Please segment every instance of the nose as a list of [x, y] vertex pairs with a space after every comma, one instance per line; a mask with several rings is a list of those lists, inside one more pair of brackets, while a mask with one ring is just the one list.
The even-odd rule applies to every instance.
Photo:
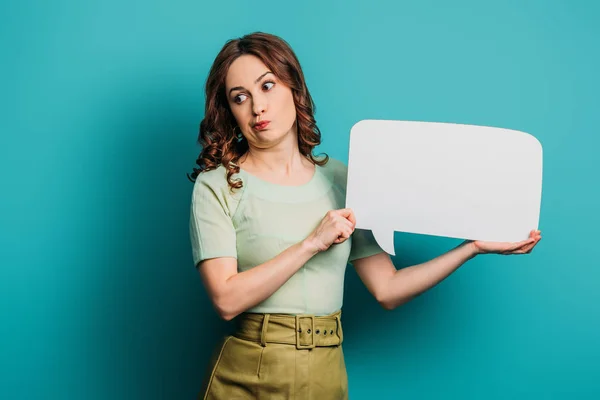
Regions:
[[253, 106], [253, 111], [254, 115], [258, 116], [263, 114], [266, 111], [267, 107], [267, 102], [265, 96], [256, 96], [254, 97]]

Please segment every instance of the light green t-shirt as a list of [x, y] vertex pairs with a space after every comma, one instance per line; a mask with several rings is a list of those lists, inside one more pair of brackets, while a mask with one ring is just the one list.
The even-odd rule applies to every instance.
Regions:
[[[226, 180], [226, 170], [222, 165], [216, 169], [199, 174], [193, 187], [190, 221], [190, 234], [195, 266], [204, 259], [229, 256], [237, 259], [239, 273], [248, 270], [273, 258], [292, 245], [308, 237], [329, 210], [345, 208], [347, 167], [341, 161], [331, 158], [324, 167], [317, 166], [314, 175], [308, 183], [298, 186], [287, 186], [270, 183], [242, 170], [232, 177], [243, 180], [243, 187], [231, 192]], [[314, 256], [271, 296], [253, 308], [248, 312], [327, 315], [342, 308], [345, 269], [348, 263], [383, 251], [375, 241], [371, 231], [356, 229], [350, 239], [343, 243], [332, 245], [329, 249]]]

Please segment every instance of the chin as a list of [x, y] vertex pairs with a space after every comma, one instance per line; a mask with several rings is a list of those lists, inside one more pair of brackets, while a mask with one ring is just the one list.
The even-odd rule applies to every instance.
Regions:
[[256, 137], [260, 144], [264, 144], [267, 145], [280, 143], [281, 141], [285, 140], [288, 135], [290, 135], [290, 132], [282, 132], [275, 130], [268, 129], [266, 130], [257, 132]]

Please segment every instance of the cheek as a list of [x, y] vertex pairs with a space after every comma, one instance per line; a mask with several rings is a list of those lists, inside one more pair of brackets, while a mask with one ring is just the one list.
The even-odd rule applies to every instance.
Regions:
[[296, 115], [295, 102], [294, 104], [293, 96], [291, 92], [285, 92], [282, 97], [280, 103], [281, 107], [280, 110], [288, 119], [294, 120]]
[[248, 117], [248, 108], [246, 104], [239, 105], [234, 103], [230, 107], [230, 109], [234, 117], [238, 124], [238, 125], [242, 126], [247, 125]]

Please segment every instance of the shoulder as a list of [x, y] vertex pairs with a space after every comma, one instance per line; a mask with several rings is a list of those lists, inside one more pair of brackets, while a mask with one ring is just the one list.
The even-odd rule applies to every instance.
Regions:
[[[217, 168], [199, 173], [195, 181], [192, 196], [193, 202], [205, 202], [220, 203], [223, 208], [230, 214], [234, 213], [245, 186], [240, 189], [232, 189], [227, 182], [227, 169], [220, 164]], [[233, 174], [233, 181], [240, 176]]]
[[329, 157], [327, 164], [323, 167], [330, 170], [336, 173], [347, 173], [347, 165], [340, 160], [332, 157]]
[[207, 186], [215, 188], [221, 187], [225, 187], [227, 184], [227, 180], [226, 175], [227, 171], [223, 165], [219, 165], [217, 168], [200, 172], [196, 178], [195, 182], [195, 186]]
[[217, 167], [217, 168], [199, 173], [195, 180], [193, 192], [194, 196], [200, 195], [206, 192], [222, 192], [227, 189], [228, 185], [227, 180], [226, 169], [221, 165]]
[[330, 157], [327, 163], [322, 167], [325, 175], [336, 185], [342, 188], [346, 187], [348, 168], [346, 164], [339, 160], [335, 158]]

